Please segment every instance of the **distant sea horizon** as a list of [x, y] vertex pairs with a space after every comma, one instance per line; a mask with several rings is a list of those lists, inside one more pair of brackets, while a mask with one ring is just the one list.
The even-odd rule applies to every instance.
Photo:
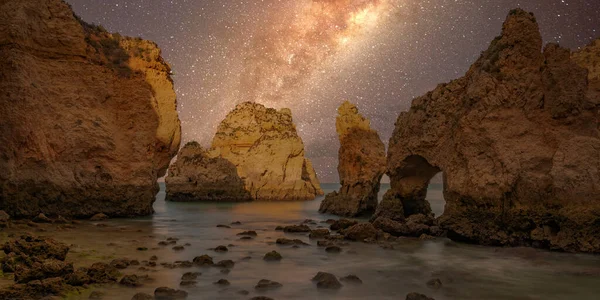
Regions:
[[[438, 173], [438, 174], [434, 176], [431, 180], [431, 184], [442, 184], [443, 180], [442, 179], [442, 173]], [[390, 178], [386, 175], [384, 175], [381, 180], [382, 185], [383, 184], [389, 184], [390, 182]], [[167, 176], [162, 176], [164, 177], [158, 178], [157, 182], [162, 183], [164, 183]], [[338, 182], [333, 182], [327, 181], [329, 182], [320, 182], [320, 184], [341, 184]]]

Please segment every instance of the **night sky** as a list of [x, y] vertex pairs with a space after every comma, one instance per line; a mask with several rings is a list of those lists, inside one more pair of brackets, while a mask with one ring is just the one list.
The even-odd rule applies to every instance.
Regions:
[[433, 89], [437, 84], [461, 77], [501, 30], [501, 25], [510, 9], [520, 7], [536, 15], [545, 42], [558, 42], [564, 46], [575, 49], [600, 36], [600, 0], [533, 0], [527, 1], [505, 0], [435, 0], [427, 1], [405, 0], [153, 0], [67, 0], [79, 16], [89, 23], [101, 24], [109, 31], [156, 41], [163, 51], [163, 55], [173, 68], [184, 142], [195, 140], [208, 147], [218, 124], [238, 102], [254, 101], [270, 107], [292, 109], [297, 128], [306, 145], [307, 156], [312, 159], [321, 182], [337, 182], [337, 153], [339, 145], [335, 128], [336, 109], [345, 99], [355, 103], [387, 144], [399, 112], [407, 110], [412, 99]]

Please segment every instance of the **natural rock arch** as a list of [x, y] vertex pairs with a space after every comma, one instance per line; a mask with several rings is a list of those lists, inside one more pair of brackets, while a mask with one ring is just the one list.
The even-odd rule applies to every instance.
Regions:
[[392, 188], [396, 191], [396, 195], [402, 203], [405, 217], [415, 214], [421, 213], [426, 215], [431, 213], [430, 204], [426, 201], [427, 191], [430, 181], [435, 175], [442, 171], [440, 168], [432, 165], [424, 158], [418, 155], [411, 155], [404, 160], [401, 167], [396, 170], [392, 184]]
[[432, 214], [431, 206], [427, 198], [428, 189], [431, 179], [444, 170], [429, 163], [429, 161], [422, 156], [418, 155], [410, 155], [403, 160], [397, 167], [389, 171], [391, 189], [386, 192], [373, 218], [383, 217], [398, 221], [402, 221], [412, 215], [421, 214], [428, 216]]
[[598, 76], [591, 76], [593, 60], [581, 58], [582, 53], [591, 58], [600, 53], [600, 49], [592, 45], [575, 54], [555, 44], [547, 44], [541, 52], [543, 43], [535, 16], [520, 9], [511, 11], [503, 26], [502, 34], [492, 41], [489, 47], [471, 67], [464, 77], [440, 85], [426, 95], [414, 99], [409, 111], [400, 113], [389, 144], [387, 166], [392, 185], [379, 207], [375, 226], [389, 233], [415, 234], [420, 227], [417, 212], [427, 212], [423, 200], [426, 184], [439, 169], [444, 172], [444, 196], [446, 203], [444, 214], [432, 226], [439, 224], [451, 239], [488, 245], [533, 246], [565, 251], [600, 252], [600, 137], [598, 125], [598, 100], [594, 88], [600, 80]]

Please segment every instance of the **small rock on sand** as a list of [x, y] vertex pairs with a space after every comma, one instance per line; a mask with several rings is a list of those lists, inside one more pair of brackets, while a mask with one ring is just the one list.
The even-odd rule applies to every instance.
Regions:
[[154, 291], [154, 295], [156, 300], [166, 300], [183, 299], [187, 298], [188, 294], [187, 292], [166, 287], [159, 287]]
[[260, 291], [269, 290], [277, 289], [283, 286], [282, 284], [278, 282], [265, 279], [261, 279], [257, 284], [255, 287], [256, 290], [262, 290]]
[[216, 285], [229, 286], [230, 284], [231, 283], [227, 280], [225, 279], [220, 279], [216, 282], [213, 283]]
[[354, 275], [351, 274], [341, 278], [339, 279], [343, 282], [354, 284], [361, 284], [363, 283], [361, 279], [358, 276]]
[[417, 293], [411, 293], [406, 296], [406, 300], [436, 300], [433, 298], [431, 298], [425, 295]]
[[313, 277], [312, 281], [318, 282], [317, 283], [317, 287], [323, 289], [338, 289], [342, 288], [342, 284], [339, 282], [335, 275], [334, 275], [330, 273], [322, 272], [318, 272], [318, 274]]
[[264, 257], [262, 258], [266, 261], [280, 261], [282, 258], [281, 254], [276, 251], [272, 251], [267, 253], [266, 253]]

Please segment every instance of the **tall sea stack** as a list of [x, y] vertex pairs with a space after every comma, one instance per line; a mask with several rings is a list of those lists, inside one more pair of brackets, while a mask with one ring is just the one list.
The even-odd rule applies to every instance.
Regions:
[[170, 75], [170, 67], [161, 56], [161, 52], [155, 43], [108, 33], [103, 28], [86, 24], [74, 15], [69, 5], [60, 0], [7, 0], [0, 3], [0, 124], [0, 208], [17, 217], [26, 217], [40, 214], [86, 217], [100, 212], [113, 216], [151, 215], [155, 196], [158, 191], [157, 178], [164, 174], [180, 143], [180, 123], [176, 109], [176, 97]]
[[319, 211], [323, 213], [328, 213], [350, 217], [374, 213], [378, 203], [377, 197], [380, 186], [380, 181], [385, 171], [385, 146], [376, 131], [370, 128], [370, 122], [359, 113], [356, 106], [346, 101], [338, 109], [338, 115], [336, 121], [336, 128], [340, 142], [338, 171], [342, 187], [339, 191], [328, 194], [321, 204]]
[[542, 51], [542, 38], [534, 15], [519, 9], [511, 10], [503, 26], [502, 32], [463, 77], [438, 87], [424, 96], [414, 99], [409, 111], [400, 114], [389, 145], [388, 167], [392, 188], [385, 196], [376, 216], [398, 222], [411, 215], [431, 213], [425, 199], [428, 182], [436, 173], [443, 172], [446, 208], [439, 222], [454, 240], [490, 245], [524, 245], [567, 251], [600, 252], [600, 141], [598, 127], [598, 85], [597, 68], [592, 66], [600, 54], [597, 42], [572, 56], [570, 51], [555, 44], [547, 44]]
[[237, 106], [221, 123], [213, 140], [211, 149], [203, 150], [199, 145], [192, 143], [183, 148], [178, 156], [178, 160], [171, 166], [166, 182], [167, 188], [167, 200], [174, 201], [246, 201], [250, 200], [269, 201], [312, 200], [318, 195], [323, 194], [315, 172], [309, 159], [305, 157], [304, 145], [297, 133], [290, 109], [275, 110], [256, 103], [246, 102]]

